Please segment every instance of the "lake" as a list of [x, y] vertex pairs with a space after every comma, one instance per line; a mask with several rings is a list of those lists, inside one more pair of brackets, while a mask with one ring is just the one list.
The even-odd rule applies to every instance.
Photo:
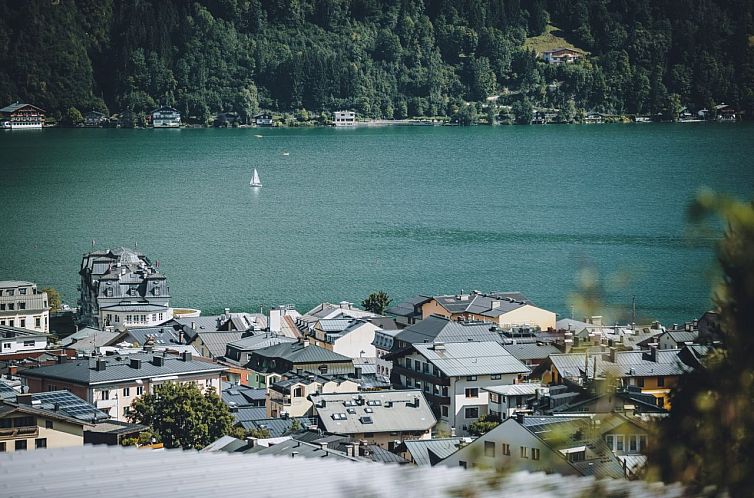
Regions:
[[[670, 323], [693, 319], [710, 307], [709, 290], [713, 264], [712, 241], [689, 238], [684, 210], [701, 185], [750, 199], [754, 182], [754, 125], [701, 123], [518, 127], [396, 127], [344, 129], [186, 129], [174, 130], [54, 129], [0, 132], [0, 198], [3, 204], [0, 243], [0, 279], [21, 279], [57, 287], [68, 304], [75, 305], [81, 255], [96, 241], [96, 248], [135, 246], [150, 257], [168, 277], [174, 306], [191, 306], [210, 314], [224, 309], [255, 311], [281, 304], [294, 304], [302, 312], [321, 301], [360, 301], [373, 290], [386, 290], [396, 301], [418, 293], [457, 293], [463, 290], [520, 290], [541, 306], [570, 317], [569, 295], [576, 290], [579, 269], [592, 264], [606, 281], [606, 302], [628, 310], [635, 295], [638, 316]], [[255, 190], [247, 184], [255, 167], [265, 186]]]

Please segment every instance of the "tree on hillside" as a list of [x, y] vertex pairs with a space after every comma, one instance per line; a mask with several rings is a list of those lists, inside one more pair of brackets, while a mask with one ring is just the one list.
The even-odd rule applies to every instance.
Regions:
[[50, 308], [49, 311], [53, 312], [60, 311], [62, 302], [60, 295], [56, 289], [52, 287], [46, 287], [40, 291], [47, 293], [48, 299], [48, 303]]
[[534, 114], [534, 110], [532, 105], [528, 98], [523, 98], [525, 99], [515, 102], [512, 106], [512, 111], [515, 117], [516, 124], [530, 124], [533, 118]]
[[362, 301], [362, 307], [366, 310], [377, 314], [382, 315], [387, 308], [391, 304], [392, 300], [385, 291], [378, 291], [370, 294], [366, 299]]
[[754, 411], [751, 406], [754, 395], [754, 365], [751, 360], [754, 350], [754, 253], [754, 203], [745, 203], [707, 192], [699, 195], [689, 210], [690, 219], [697, 221], [717, 217], [727, 229], [717, 248], [717, 258], [722, 271], [722, 279], [714, 289], [713, 298], [718, 312], [725, 349], [718, 349], [708, 356], [703, 368], [681, 378], [672, 395], [672, 407], [669, 417], [661, 422], [657, 436], [649, 449], [649, 477], [669, 482], [679, 481], [692, 487], [691, 494], [708, 486], [715, 486], [717, 496], [727, 493], [732, 497], [749, 496], [754, 486], [754, 456], [751, 451], [754, 446]]
[[231, 432], [233, 422], [233, 418], [228, 408], [214, 391], [209, 388], [204, 394], [193, 384], [168, 383], [155, 386], [152, 393], [144, 395], [134, 400], [129, 418], [133, 422], [149, 426], [159, 437], [166, 448], [191, 448], [200, 449], [219, 438]]
[[66, 112], [63, 117], [62, 124], [67, 127], [74, 127], [79, 125], [83, 123], [84, 119], [80, 111], [74, 107], [70, 107]]

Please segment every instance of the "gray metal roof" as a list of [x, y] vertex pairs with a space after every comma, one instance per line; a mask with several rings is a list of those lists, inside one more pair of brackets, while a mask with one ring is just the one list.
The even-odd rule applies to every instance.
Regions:
[[520, 360], [530, 360], [547, 358], [551, 354], [557, 354], [561, 352], [557, 347], [551, 344], [545, 344], [529, 343], [523, 344], [518, 343], [514, 344], [507, 344], [503, 347], [516, 358]]
[[308, 345], [298, 342], [286, 343], [279, 344], [265, 348], [255, 350], [253, 354], [270, 358], [281, 358], [289, 361], [295, 364], [302, 363], [352, 362], [351, 358], [320, 347], [315, 345]]
[[464, 322], [452, 321], [442, 317], [433, 315], [406, 328], [396, 335], [395, 339], [411, 344], [438, 341], [445, 342], [490, 341], [502, 342], [501, 336], [490, 328], [494, 328], [489, 323], [475, 322]]
[[[493, 473], [472, 472], [459, 468], [419, 468], [358, 462], [350, 463], [325, 459], [307, 459], [304, 464], [289, 456], [278, 457], [237, 453], [203, 453], [179, 450], [151, 451], [113, 446], [87, 446], [63, 448], [49, 448], [45, 451], [11, 452], [0, 454], [0, 495], [9, 497], [42, 496], [54, 489], [55, 498], [77, 498], [89, 496], [106, 496], [110, 498], [131, 498], [141, 490], [146, 495], [168, 498], [185, 498], [189, 496], [222, 496], [239, 494], [239, 490], [250, 490], [255, 497], [303, 496], [352, 497], [366, 495], [377, 498], [403, 496], [441, 497], [457, 490], [482, 498], [505, 496], [525, 496], [529, 498], [573, 498], [598, 495], [621, 496], [628, 498], [680, 498], [684, 492], [680, 486], [666, 486], [641, 481], [607, 480], [598, 482], [591, 478], [566, 477], [541, 473], [515, 472], [492, 479]], [[102, 478], [124, 468], [139, 483], [131, 485], [114, 485], [112, 480]]]
[[300, 426], [304, 428], [317, 424], [316, 418], [306, 417], [299, 417], [297, 418], [290, 418], [286, 419], [278, 418], [258, 419], [241, 422], [241, 426], [246, 430], [261, 429], [265, 429], [269, 431], [271, 437], [280, 437], [291, 432], [294, 420], [298, 421]]
[[266, 348], [275, 345], [283, 343], [293, 343], [297, 340], [288, 337], [267, 332], [260, 332], [247, 336], [229, 343], [227, 344], [235, 349], [242, 351], [249, 351]]
[[250, 423], [250, 422], [263, 420], [267, 418], [266, 409], [264, 406], [259, 407], [248, 407], [240, 408], [236, 411], [232, 411], [231, 413], [234, 419], [234, 424], [239, 424]]
[[93, 351], [98, 347], [104, 346], [112, 339], [119, 335], [117, 332], [100, 330], [92, 328], [86, 327], [68, 336], [61, 341], [62, 347], [71, 348], [80, 351]]
[[31, 338], [34, 337], [46, 338], [49, 337], [49, 334], [39, 331], [35, 331], [23, 328], [12, 327], [0, 325], [0, 338], [11, 339], [17, 337]]
[[[582, 377], [585, 373], [590, 377], [601, 377], [604, 375], [603, 362], [601, 354], [594, 355], [590, 355], [587, 363], [585, 353], [571, 353], [567, 354], [553, 354], [548, 357], [561, 376], [567, 378], [577, 378]], [[594, 370], [595, 357], [596, 359], [596, 374]]]
[[38, 107], [31, 104], [27, 104], [19, 102], [17, 102], [0, 109], [0, 113], [11, 113], [16, 111], [24, 107], [29, 106], [34, 108], [40, 111], [45, 112], [44, 110]]
[[[165, 376], [219, 373], [227, 369], [219, 365], [205, 361], [195, 360], [184, 361], [181, 357], [170, 355], [163, 356], [164, 363], [161, 367], [153, 364], [152, 359], [157, 355], [144, 353], [121, 357], [111, 356], [99, 357], [108, 364], [104, 370], [96, 370], [96, 360], [92, 358], [79, 359], [54, 365], [24, 370], [18, 374], [23, 377], [35, 377], [64, 380], [83, 385], [105, 384], [122, 382], [132, 380]], [[129, 363], [132, 358], [142, 360], [140, 368], [132, 368]]]
[[244, 332], [242, 331], [223, 332], [219, 331], [202, 331], [197, 334], [201, 339], [207, 349], [213, 357], [223, 356], [226, 352], [227, 345], [240, 339]]
[[494, 386], [490, 386], [482, 388], [483, 390], [505, 396], [524, 396], [535, 395], [538, 389], [541, 395], [547, 395], [549, 392], [549, 387], [544, 387], [538, 383], [522, 383], [518, 384], [504, 385]]
[[681, 375], [687, 372], [691, 371], [691, 367], [684, 364], [679, 357], [680, 349], [674, 349], [670, 350], [657, 350], [655, 359], [651, 359], [650, 353], [646, 351], [623, 351], [615, 353], [615, 365], [610, 364], [609, 368], [612, 373], [621, 377], [664, 376], [670, 376]]
[[263, 388], [258, 389], [240, 385], [236, 385], [223, 382], [222, 385], [221, 397], [226, 404], [230, 404], [232, 401], [237, 407], [254, 406], [252, 403], [257, 403], [266, 399], [266, 390]]
[[431, 363], [449, 377], [476, 375], [527, 373], [531, 370], [513, 356], [498, 342], [484, 342], [445, 343], [442, 347], [432, 344], [414, 344], [414, 348]]
[[459, 449], [461, 443], [465, 438], [470, 442], [470, 438], [454, 437], [452, 438], [444, 438], [425, 440], [405, 440], [403, 443], [412, 457], [416, 465], [421, 466], [431, 466], [436, 462], [444, 459], [454, 453]]
[[355, 462], [361, 460], [361, 458], [349, 456], [344, 452], [329, 448], [322, 448], [322, 446], [294, 439], [289, 440], [265, 447], [263, 446], [257, 446], [243, 452], [246, 454], [253, 454], [261, 456], [282, 456], [290, 458], [302, 458], [323, 460], [346, 460]]
[[[422, 432], [430, 429], [435, 425], [436, 420], [421, 390], [403, 390], [401, 391], [376, 391], [353, 393], [329, 394], [317, 394], [309, 396], [326, 432], [336, 434], [350, 434], [392, 432]], [[349, 406], [343, 403], [351, 403], [358, 399], [361, 404]], [[355, 413], [347, 413], [350, 407]], [[418, 406], [413, 405], [418, 398]]]

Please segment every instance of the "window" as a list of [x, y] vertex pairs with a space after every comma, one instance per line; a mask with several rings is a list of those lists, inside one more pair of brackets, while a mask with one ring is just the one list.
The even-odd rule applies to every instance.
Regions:
[[28, 290], [24, 288], [20, 288], [22, 289], [19, 289], [19, 294], [22, 295], [26, 295], [27, 291]]
[[467, 462], [463, 461], [459, 461], [459, 467], [461, 467], [465, 469], [467, 468]]
[[41, 318], [39, 317], [35, 317], [35, 328], [40, 328], [41, 326]]
[[412, 367], [412, 359], [410, 358], [406, 358], [406, 362], [405, 360], [406, 366], [409, 369], [413, 368]]
[[11, 343], [3, 343], [3, 349], [9, 349], [11, 347]]
[[116, 314], [115, 316], [115, 320], [114, 320], [116, 323], [119, 322], [119, 315]]
[[503, 443], [501, 444], [502, 450], [502, 455], [509, 456], [510, 456], [510, 445], [507, 443]]
[[614, 451], [614, 436], [612, 435], [607, 435], [606, 438], [606, 443], [610, 450], [613, 451]]
[[448, 406], [446, 405], [442, 405], [441, 408], [441, 413], [442, 417], [448, 417]]
[[468, 398], [477, 398], [479, 394], [479, 392], [478, 388], [466, 388], [465, 391], [465, 397]]
[[328, 370], [328, 366], [324, 364], [318, 367], [318, 371], [319, 370], [321, 374], [326, 374]]
[[16, 440], [15, 443], [15, 449], [16, 451], [27, 450], [27, 441], [25, 440]]
[[101, 400], [109, 400], [110, 396], [110, 391], [108, 390], [104, 390], [102, 391], [101, 392]]
[[127, 406], [123, 408], [123, 416], [126, 417], [130, 414], [130, 410], [131, 411], [129, 406]]
[[417, 372], [420, 372], [421, 370], [421, 362], [418, 360], [414, 360], [414, 367]]
[[536, 448], [532, 448], [531, 450], [531, 454], [532, 460], [539, 460], [540, 458], [540, 449]]
[[6, 304], [4, 303], [0, 303], [0, 310], [5, 310], [6, 308]]
[[129, 387], [125, 387], [124, 389], [123, 387], [123, 396], [126, 397], [130, 396], [130, 389]]
[[657, 379], [657, 386], [660, 387], [664, 387], [665, 385], [665, 381], [664, 376], [658, 376]]
[[520, 457], [523, 458], [528, 458], [528, 448], [523, 446], [521, 446], [520, 449]]
[[137, 386], [136, 391], [137, 396], [141, 396], [143, 393], [143, 386]]
[[37, 449], [46, 448], [47, 446], [47, 439], [45, 438], [39, 438], [35, 439], [35, 448]]
[[495, 443], [491, 441], [485, 441], [484, 444], [484, 453], [486, 457], [490, 457], [494, 458], [495, 456]]
[[4, 442], [0, 442], [0, 452], [6, 452], [6, 443]]
[[45, 420], [45, 428], [48, 429], [54, 429], [54, 422], [51, 420]]
[[644, 386], [644, 378], [640, 377], [636, 379], [636, 385], [643, 388]]
[[491, 380], [500, 380], [502, 377], [502, 375], [500, 374], [492, 374], [490, 377]]
[[[26, 319], [22, 319], [24, 318], [20, 319], [20, 326], [21, 328], [25, 328], [26, 326]], [[25, 341], [25, 343], [27, 342], [29, 341]], [[32, 343], [34, 342], [32, 341], [31, 341]]]
[[[32, 347], [35, 345], [35, 341], [33, 340], [25, 340], [23, 344], [25, 348], [26, 347]], [[22, 328], [24, 326], [24, 322], [22, 319], [21, 324]]]
[[26, 303], [24, 302], [19, 302], [18, 305], [20, 310], [25, 310], [26, 308]]
[[624, 449], [624, 436], [622, 435], [616, 435], [615, 438], [616, 443], [615, 445], [616, 451], [623, 451]]
[[15, 306], [15, 304], [13, 303], [8, 303], [8, 305], [7, 305], [9, 310], [14, 310]]
[[475, 419], [479, 417], [479, 408], [477, 407], [467, 407], [469, 408], [465, 408], [465, 418], [470, 419]]
[[475, 381], [477, 380], [477, 376], [467, 376], [466, 379], [468, 381]]
[[9, 321], [9, 325], [10, 327], [14, 327], [15, 325], [15, 321], [14, 319], [10, 319]]
[[489, 396], [489, 398], [490, 402], [495, 403], [500, 403], [500, 397], [498, 394], [494, 393], [490, 393]]
[[299, 387], [301, 386], [297, 387], [294, 390], [293, 396], [296, 397], [303, 397], [304, 395], [304, 391], [303, 387]]
[[582, 451], [572, 452], [568, 453], [568, 460], [571, 462], [577, 462], [584, 461], [586, 458], [586, 453], [583, 449]]

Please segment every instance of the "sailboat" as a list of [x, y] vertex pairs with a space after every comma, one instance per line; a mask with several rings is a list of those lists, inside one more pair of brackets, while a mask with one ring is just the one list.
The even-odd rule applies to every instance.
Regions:
[[260, 179], [256, 168], [254, 168], [252, 177], [249, 183], [250, 187], [261, 187], [262, 185], [261, 181]]

